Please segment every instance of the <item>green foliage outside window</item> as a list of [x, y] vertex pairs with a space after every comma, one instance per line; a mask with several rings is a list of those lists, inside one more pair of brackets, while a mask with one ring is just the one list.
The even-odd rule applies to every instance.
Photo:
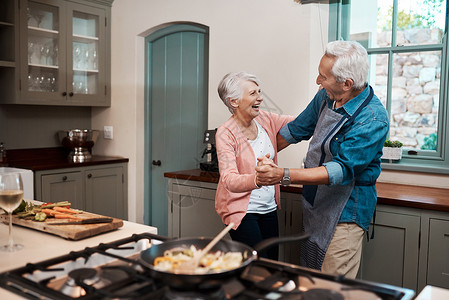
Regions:
[[427, 137], [424, 138], [424, 143], [421, 147], [422, 150], [436, 150], [437, 142], [437, 136], [434, 132]]
[[[431, 28], [435, 27], [435, 20], [434, 11], [441, 11], [441, 8], [445, 0], [423, 0], [422, 6], [424, 9], [420, 15], [415, 13], [411, 14], [404, 10], [398, 11], [398, 17], [397, 26], [398, 30], [403, 30], [413, 28]], [[391, 24], [393, 12], [393, 7], [390, 7], [387, 13], [387, 16], [382, 16], [380, 10], [378, 10], [378, 20], [384, 20], [384, 23], [379, 22], [380, 30], [391, 30]]]

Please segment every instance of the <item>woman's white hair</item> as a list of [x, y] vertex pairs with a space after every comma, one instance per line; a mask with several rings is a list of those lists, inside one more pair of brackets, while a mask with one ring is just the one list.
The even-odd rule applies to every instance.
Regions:
[[228, 108], [233, 115], [235, 110], [232, 106], [230, 102], [232, 100], [241, 100], [243, 93], [242, 83], [247, 81], [251, 81], [255, 83], [260, 87], [260, 82], [258, 78], [254, 75], [242, 71], [240, 72], [233, 72], [226, 74], [220, 82], [217, 89], [219, 96], [223, 102]]
[[366, 50], [360, 43], [353, 41], [335, 41], [327, 44], [325, 55], [337, 57], [331, 71], [337, 82], [344, 82], [347, 78], [352, 79], [354, 83], [353, 88], [359, 90], [365, 88], [367, 82], [369, 69], [368, 55]]

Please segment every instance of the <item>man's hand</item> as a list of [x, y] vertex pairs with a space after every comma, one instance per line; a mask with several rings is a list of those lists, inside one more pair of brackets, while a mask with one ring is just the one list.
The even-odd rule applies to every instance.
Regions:
[[256, 180], [258, 185], [261, 186], [272, 185], [279, 184], [283, 176], [283, 168], [278, 168], [274, 163], [270, 163], [264, 159], [263, 160], [258, 162], [258, 166], [256, 168]]

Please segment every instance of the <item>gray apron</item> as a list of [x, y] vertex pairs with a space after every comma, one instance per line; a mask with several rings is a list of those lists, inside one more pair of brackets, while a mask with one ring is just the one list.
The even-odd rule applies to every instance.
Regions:
[[[350, 184], [344, 185], [303, 185], [303, 230], [310, 234], [310, 238], [302, 243], [300, 261], [302, 266], [315, 269], [320, 270], [327, 250], [342, 212], [351, 194], [355, 184], [355, 178]], [[373, 95], [373, 91], [370, 86], [370, 93], [363, 103], [349, 119], [327, 107], [325, 99], [320, 114], [312, 139], [310, 143], [305, 162], [305, 168], [312, 168], [321, 166], [326, 162], [331, 161], [333, 157], [330, 150], [330, 143], [333, 138], [346, 123], [352, 123], [361, 110], [368, 104]]]

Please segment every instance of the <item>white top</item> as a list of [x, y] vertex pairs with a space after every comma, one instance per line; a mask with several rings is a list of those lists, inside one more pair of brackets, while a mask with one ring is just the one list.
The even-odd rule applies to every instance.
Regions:
[[[102, 243], [106, 243], [128, 237], [135, 233], [139, 234], [146, 232], [157, 234], [157, 228], [126, 221], [123, 221], [124, 225], [119, 229], [88, 238], [77, 241], [67, 240], [61, 237], [32, 229], [14, 225], [12, 231], [14, 242], [24, 245], [24, 249], [14, 253], [0, 252], [0, 272], [4, 272], [13, 269], [24, 266], [28, 263], [34, 263], [67, 254], [71, 251], [78, 251], [88, 247], [93, 247]], [[6, 244], [8, 240], [8, 225], [0, 223], [0, 244]], [[6, 299], [10, 300], [23, 298], [0, 287], [0, 299]]]
[[[248, 206], [247, 213], [268, 213], [278, 209], [275, 200], [275, 191], [274, 186], [263, 186], [259, 189], [254, 189], [251, 193]], [[258, 122], [254, 120], [257, 126], [258, 130], [257, 136], [255, 140], [248, 140], [248, 141], [252, 148], [256, 158], [255, 165], [257, 165], [257, 158], [269, 154], [271, 159], [273, 159], [275, 154], [273, 145], [270, 140], [268, 135], [265, 130]]]

